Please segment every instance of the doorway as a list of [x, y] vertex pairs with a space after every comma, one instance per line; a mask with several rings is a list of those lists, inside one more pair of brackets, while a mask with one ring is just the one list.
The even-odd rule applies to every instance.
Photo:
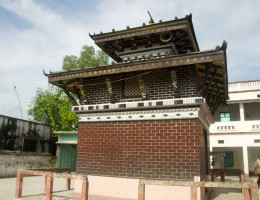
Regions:
[[74, 144], [60, 144], [59, 147], [58, 167], [61, 168], [69, 168], [72, 170], [70, 171], [75, 171], [76, 163], [76, 145]]

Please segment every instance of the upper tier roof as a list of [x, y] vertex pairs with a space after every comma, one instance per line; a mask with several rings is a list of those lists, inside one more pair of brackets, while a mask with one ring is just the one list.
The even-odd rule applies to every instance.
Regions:
[[194, 52], [199, 51], [199, 48], [195, 34], [192, 22], [192, 14], [185, 16], [185, 18], [172, 20], [170, 21], [156, 23], [149, 25], [144, 25], [140, 27], [132, 28], [127, 27], [127, 29], [118, 31], [114, 31], [106, 33], [94, 34], [90, 36], [98, 46], [117, 62], [121, 62], [126, 60], [127, 55], [132, 54], [140, 53], [163, 49], [170, 48], [171, 55], [185, 54], [188, 52]]

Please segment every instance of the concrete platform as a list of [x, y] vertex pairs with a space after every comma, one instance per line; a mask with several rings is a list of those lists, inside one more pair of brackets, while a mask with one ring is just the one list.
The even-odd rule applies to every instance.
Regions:
[[[125, 179], [105, 177], [101, 177], [89, 176], [89, 180], [90, 184], [89, 189], [89, 200], [137, 200], [138, 184], [138, 180], [129, 179]], [[184, 189], [167, 186], [146, 186], [146, 200], [161, 200], [159, 199], [168, 200], [172, 199], [185, 200], [189, 200], [183, 196], [187, 196], [187, 191]], [[44, 190], [44, 178], [41, 176], [35, 176], [31, 177], [24, 177], [24, 184], [22, 196], [21, 200], [36, 200], [45, 199]], [[66, 182], [65, 179], [55, 178], [54, 181], [53, 196], [53, 200], [68, 200], [79, 199], [80, 196], [73, 191], [74, 185], [74, 181], [72, 181], [72, 189], [68, 191], [64, 190]], [[19, 200], [15, 196], [15, 188], [16, 178], [5, 178], [0, 180], [0, 200]], [[242, 200], [243, 198], [241, 190], [229, 189], [214, 189], [211, 198], [213, 200]], [[226, 181], [238, 181], [233, 178]]]

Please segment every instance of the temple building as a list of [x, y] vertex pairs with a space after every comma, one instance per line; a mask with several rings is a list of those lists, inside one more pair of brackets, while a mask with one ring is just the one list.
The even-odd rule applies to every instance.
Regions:
[[225, 106], [228, 98], [227, 87], [226, 42], [212, 50], [200, 51], [192, 22], [192, 16], [188, 15], [184, 18], [164, 22], [154, 23], [152, 19], [149, 25], [144, 24], [140, 27], [132, 28], [128, 27], [124, 30], [90, 35], [94, 42], [115, 61], [111, 65], [94, 67], [46, 74], [50, 83], [63, 89], [74, 103], [72, 111], [77, 113], [79, 119], [76, 168], [76, 172], [90, 175], [144, 179], [159, 179], [191, 181], [204, 179], [210, 169], [209, 150], [209, 127], [214, 121], [213, 115], [220, 106]]

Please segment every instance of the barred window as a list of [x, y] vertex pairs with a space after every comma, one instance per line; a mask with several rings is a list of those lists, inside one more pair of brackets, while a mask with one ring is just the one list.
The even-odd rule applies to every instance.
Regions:
[[141, 97], [140, 89], [139, 78], [137, 77], [131, 77], [133, 78], [125, 79], [123, 82], [123, 97], [127, 98], [128, 97]]

